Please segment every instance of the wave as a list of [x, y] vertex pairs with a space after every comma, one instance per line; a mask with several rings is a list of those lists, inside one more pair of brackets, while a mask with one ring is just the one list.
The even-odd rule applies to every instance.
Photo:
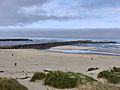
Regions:
[[89, 50], [66, 50], [58, 49], [54, 49], [50, 48], [52, 49], [48, 49], [48, 51], [57, 52], [63, 53], [74, 54], [94, 54], [105, 55], [109, 55], [120, 56], [120, 54], [116, 53], [108, 52], [102, 52]]

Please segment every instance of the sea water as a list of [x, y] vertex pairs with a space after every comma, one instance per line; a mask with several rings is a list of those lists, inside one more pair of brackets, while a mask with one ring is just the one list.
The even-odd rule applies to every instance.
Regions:
[[[107, 50], [109, 53], [110, 54], [119, 54], [120, 52], [120, 29], [88, 29], [90, 30], [85, 29], [81, 29], [73, 30], [75, 29], [67, 30], [57, 30], [53, 29], [55, 30], [37, 29], [31, 29], [27, 28], [21, 29], [22, 28], [13, 29], [13, 28], [8, 30], [0, 29], [0, 38], [5, 39], [13, 38], [11, 39], [18, 38], [31, 39], [34, 41], [0, 41], [0, 46], [7, 46], [16, 45], [33, 44], [38, 44], [54, 42], [67, 41], [85, 40], [102, 41], [115, 41], [119, 43], [110, 43], [88, 44], [75, 44], [72, 46], [79, 46], [88, 47], [92, 47], [96, 48], [97, 51], [92, 50], [83, 50], [85, 51], [77, 50], [72, 50], [66, 51], [64, 50], [60, 52], [69, 53], [90, 53], [105, 54]], [[56, 51], [58, 51], [57, 49]]]

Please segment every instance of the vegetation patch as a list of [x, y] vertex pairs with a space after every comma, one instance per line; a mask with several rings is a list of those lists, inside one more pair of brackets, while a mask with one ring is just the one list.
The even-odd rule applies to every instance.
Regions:
[[36, 78], [32, 79], [33, 81], [38, 80], [43, 80], [44, 84], [52, 87], [64, 89], [67, 88], [73, 88], [80, 85], [80, 84], [84, 85], [88, 83], [97, 82], [96, 80], [91, 77], [84, 75], [80, 73], [67, 72], [57, 71], [53, 71], [55, 72], [50, 72], [45, 75], [44, 76], [46, 77], [43, 77], [43, 75], [37, 73], [37, 77], [35, 72], [34, 76], [32, 78], [36, 76]]
[[79, 88], [75, 90], [120, 90], [120, 87], [114, 85], [104, 84], [98, 82], [94, 82], [91, 84], [81, 86], [83, 85], [81, 85], [78, 87]]
[[51, 72], [46, 75], [45, 82], [44, 81], [45, 85], [47, 85], [57, 88], [73, 88], [77, 86], [79, 78], [77, 75], [72, 75], [74, 74], [59, 71], [55, 71], [57, 72]]
[[30, 81], [34, 81], [33, 82], [37, 80], [41, 80], [45, 78], [45, 73], [40, 72], [36, 72], [33, 76]]
[[118, 84], [120, 83], [120, 68], [114, 67], [110, 70], [106, 70], [105, 72], [105, 70], [99, 73], [97, 77], [100, 78], [102, 78], [107, 79], [107, 80], [109, 83]]
[[27, 88], [20, 84], [17, 80], [13, 79], [1, 78], [0, 79], [0, 90], [29, 90]]

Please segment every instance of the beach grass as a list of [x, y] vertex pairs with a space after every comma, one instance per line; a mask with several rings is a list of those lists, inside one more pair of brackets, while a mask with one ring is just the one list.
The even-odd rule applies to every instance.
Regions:
[[41, 72], [36, 72], [33, 76], [30, 81], [34, 81], [33, 82], [37, 80], [41, 80], [45, 78], [45, 73]]
[[54, 71], [56, 72], [51, 72], [47, 74], [45, 79], [44, 84], [47, 85], [57, 88], [73, 88], [77, 86], [79, 79], [80, 78], [76, 75], [72, 75], [74, 74], [59, 71]]
[[[46, 85], [51, 86], [51, 87], [63, 89], [68, 88], [74, 88], [80, 85], [80, 84], [84, 85], [88, 83], [97, 82], [97, 80], [96, 80], [91, 77], [84, 75], [80, 73], [69, 72], [57, 71], [52, 71], [54, 72], [50, 72], [46, 74], [46, 75], [43, 73], [35, 73], [32, 78], [35, 78], [31, 80], [33, 81], [38, 80], [43, 80], [45, 86]], [[45, 75], [45, 77], [43, 76]]]
[[97, 75], [98, 78], [102, 78], [107, 79], [108, 82], [114, 84], [119, 84], [120, 82], [120, 68], [114, 67], [113, 68], [109, 70], [105, 70], [101, 72]]
[[0, 90], [29, 90], [27, 88], [20, 84], [17, 80], [13, 79], [1, 78], [0, 79]]

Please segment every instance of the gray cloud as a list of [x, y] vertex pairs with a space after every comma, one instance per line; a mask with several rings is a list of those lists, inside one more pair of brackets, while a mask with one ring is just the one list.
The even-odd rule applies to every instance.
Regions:
[[[17, 12], [20, 14], [25, 16], [23, 17], [25, 17], [30, 21], [35, 21], [44, 20], [42, 21], [47, 20], [57, 20], [62, 21], [74, 19], [78, 19], [79, 17], [80, 16], [76, 16], [72, 14], [74, 12], [70, 12], [69, 9], [63, 9], [65, 8], [61, 9], [56, 10], [58, 9], [55, 10], [47, 8], [49, 9], [47, 10], [45, 10], [46, 8], [43, 8], [38, 5], [37, 5], [35, 6], [31, 7], [33, 6], [29, 7], [23, 7]], [[47, 5], [45, 6], [47, 7]]]
[[0, 0], [0, 26], [14, 25], [19, 24], [29, 23], [36, 22], [42, 20], [44, 21], [51, 20], [63, 21], [76, 19], [93, 18], [97, 18], [106, 17], [111, 18], [112, 15], [113, 17], [115, 13], [116, 15], [116, 17], [120, 15], [119, 13], [120, 9], [120, 0]]
[[42, 21], [47, 20], [57, 20], [62, 21], [74, 19], [78, 19], [80, 17], [68, 16], [59, 16], [49, 15], [51, 16], [43, 15], [36, 15], [32, 16], [29, 16], [27, 17], [30, 22], [33, 21], [44, 20]]
[[[0, 17], [1, 23], [0, 21], [0, 26], [12, 25], [26, 23], [30, 23], [41, 20], [58, 20], [60, 21], [74, 19], [78, 18], [78, 17], [71, 15], [63, 15], [63, 13], [60, 13], [57, 15], [55, 15], [57, 12], [55, 14], [51, 14], [54, 12], [52, 11], [53, 12], [49, 12], [49, 10], [47, 10], [41, 9], [42, 5], [44, 5], [44, 4], [56, 1], [58, 0], [18, 0], [20, 1], [16, 0], [0, 0], [1, 4], [0, 2]], [[35, 5], [37, 7], [39, 7], [34, 10], [32, 10], [32, 6], [34, 9]], [[66, 11], [64, 11], [62, 11], [63, 9], [62, 10], [60, 11], [65, 12], [66, 14]], [[50, 7], [45, 6], [48, 8]], [[56, 11], [58, 10], [53, 10]], [[71, 13], [73, 13], [72, 11]]]
[[29, 18], [23, 17], [25, 16], [20, 15], [17, 13], [18, 9], [24, 6], [38, 5], [42, 5], [47, 2], [49, 1], [47, 0], [0, 0], [0, 23], [1, 27], [3, 25], [13, 25], [17, 23], [22, 23], [31, 21], [27, 19]]
[[85, 8], [91, 8], [94, 9], [92, 8], [96, 9], [107, 8], [114, 8], [112, 7], [116, 8], [114, 7], [120, 7], [120, 0], [84, 0], [81, 2], [80, 0], [79, 5], [80, 3], [82, 7]]

